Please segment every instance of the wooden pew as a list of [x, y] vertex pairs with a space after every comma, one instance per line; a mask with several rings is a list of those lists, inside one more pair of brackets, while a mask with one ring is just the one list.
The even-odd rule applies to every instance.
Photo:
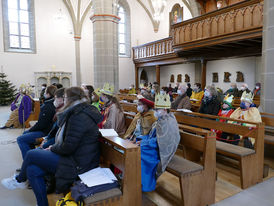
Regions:
[[132, 101], [137, 100], [137, 95], [133, 95], [123, 94], [117, 94], [117, 98], [121, 101], [121, 100], [125, 100], [129, 102], [134, 102]]
[[126, 102], [120, 101], [120, 105], [121, 105], [124, 111], [128, 112], [132, 112], [137, 113], [138, 112], [137, 109], [137, 104], [135, 103]]
[[[193, 128], [185, 125], [181, 125], [179, 121], [179, 125], [181, 138], [180, 143], [178, 149], [183, 149], [184, 154], [184, 158], [178, 155], [175, 155], [165, 170], [179, 178], [182, 201], [184, 206], [188, 206], [192, 205], [203, 206], [209, 204], [213, 204], [215, 201], [215, 191], [216, 169], [216, 139], [211, 137], [215, 137], [215, 133], [207, 130], [197, 128], [201, 135], [198, 135], [185, 132], [182, 130], [193, 132]], [[134, 117], [135, 116], [127, 112], [124, 112], [126, 119], [129, 125]], [[199, 160], [202, 155], [202, 161]]]
[[268, 144], [274, 145], [274, 114], [268, 113], [261, 113], [262, 120], [265, 125], [265, 134], [264, 141], [267, 145]]
[[[196, 127], [203, 128], [219, 130], [232, 134], [236, 134], [250, 137], [255, 139], [254, 150], [234, 145], [219, 141], [216, 142], [216, 149], [217, 153], [236, 160], [239, 161], [239, 165], [241, 182], [241, 187], [244, 189], [262, 181], [263, 177], [264, 151], [264, 127], [263, 123], [256, 123], [215, 116], [195, 113], [176, 112], [177, 121], [183, 124]], [[227, 120], [236, 121], [240, 123], [246, 123], [253, 124], [256, 129], [250, 129], [249, 127], [231, 124], [224, 122], [216, 121], [216, 119], [223, 119]]]
[[[209, 130], [205, 136], [201, 136], [185, 132], [180, 130], [181, 139], [179, 144], [183, 146], [183, 151], [184, 157], [180, 157], [179, 155], [174, 155], [171, 161], [167, 166], [166, 170], [179, 178], [182, 201], [184, 206], [193, 206], [191, 205], [199, 206], [212, 205], [215, 201], [215, 191], [216, 169], [216, 139], [214, 138], [215, 134]], [[201, 161], [197, 162], [192, 161], [197, 158], [197, 152], [202, 155]], [[199, 158], [200, 161], [200, 155]]]
[[122, 94], [128, 94], [129, 90], [130, 89], [121, 89], [118, 91]]
[[25, 124], [25, 128], [29, 128], [30, 126], [30, 121], [34, 121], [38, 120], [40, 111], [40, 101], [38, 100], [34, 100], [33, 102], [34, 106], [33, 104], [33, 109], [30, 115], [26, 121]]
[[[100, 205], [105, 206], [140, 206], [142, 203], [141, 178], [141, 166], [140, 147], [130, 142], [131, 141], [124, 140], [118, 137], [102, 137], [102, 141], [100, 142], [101, 154], [101, 166], [108, 166], [113, 165], [123, 172], [123, 177], [121, 181], [121, 185], [122, 195], [110, 198], [90, 204], [85, 204], [85, 206], [96, 206]], [[55, 206], [55, 200], [61, 197], [60, 195], [52, 194], [47, 196], [51, 206]], [[54, 199], [54, 201], [50, 200]]]

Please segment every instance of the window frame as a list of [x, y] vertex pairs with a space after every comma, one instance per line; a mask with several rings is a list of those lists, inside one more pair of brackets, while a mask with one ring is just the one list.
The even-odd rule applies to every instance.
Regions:
[[[118, 28], [118, 53], [119, 57], [123, 57], [130, 58], [131, 56], [131, 35], [130, 18], [130, 10], [128, 5], [126, 1], [124, 0], [120, 0], [118, 4], [117, 12], [117, 16], [119, 16], [119, 8], [122, 7], [124, 11], [124, 23], [123, 23], [125, 28], [124, 31], [124, 33], [120, 33], [120, 29], [119, 28], [120, 23], [119, 21]], [[120, 53], [120, 44], [124, 44], [125, 46], [125, 53]], [[124, 34], [125, 39], [125, 43], [120, 43], [120, 34]]]
[[[36, 53], [36, 44], [35, 25], [34, 4], [34, 0], [27, 0], [28, 6], [28, 10], [24, 10], [24, 11], [28, 11], [28, 15], [29, 21], [28, 20], [29, 32], [29, 37], [28, 35], [30, 42], [30, 48], [26, 48], [18, 47], [20, 48], [10, 47], [10, 36], [12, 36], [13, 35], [10, 33], [9, 20], [8, 14], [9, 16], [8, 0], [2, 0], [2, 8], [3, 28], [3, 34], [4, 48], [4, 52], [21, 53], [27, 53], [32, 54]], [[21, 24], [18, 20], [18, 28], [19, 34], [14, 36], [19, 36], [19, 45], [22, 43], [21, 38], [26, 36], [21, 34], [20, 31], [20, 24]], [[18, 15], [20, 11], [19, 6], [16, 11], [17, 11]], [[17, 0], [18, 6], [21, 5], [19, 4], [20, 0]]]

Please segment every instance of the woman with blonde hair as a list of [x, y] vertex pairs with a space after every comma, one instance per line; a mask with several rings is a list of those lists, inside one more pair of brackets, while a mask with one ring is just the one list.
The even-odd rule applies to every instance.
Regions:
[[24, 159], [20, 174], [16, 176], [2, 180], [2, 184], [8, 189], [12, 190], [18, 188], [26, 188], [26, 181], [28, 180], [35, 194], [38, 206], [48, 206], [46, 187], [44, 177], [47, 174], [55, 174], [56, 182], [56, 193], [63, 193], [67, 192], [75, 180], [77, 180], [79, 174], [81, 174], [99, 166], [99, 160], [100, 156], [99, 151], [99, 144], [98, 140], [100, 133], [97, 125], [102, 119], [98, 109], [97, 109], [89, 103], [83, 90], [79, 87], [72, 87], [65, 90], [64, 102], [64, 106], [57, 116], [58, 120], [57, 121], [59, 128], [55, 138], [56, 138], [55, 144], [46, 149], [37, 149], [28, 151]]

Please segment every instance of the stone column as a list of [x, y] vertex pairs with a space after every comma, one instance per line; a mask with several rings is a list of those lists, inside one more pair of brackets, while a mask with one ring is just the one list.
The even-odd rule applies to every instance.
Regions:
[[114, 85], [116, 93], [119, 89], [119, 76], [118, 53], [118, 24], [120, 19], [117, 15], [117, 0], [93, 0], [93, 5], [94, 15], [90, 18], [93, 23], [93, 45], [94, 67], [94, 86], [102, 88], [105, 82], [107, 82]]
[[75, 41], [75, 48], [76, 64], [76, 82], [77, 86], [81, 86], [81, 72], [80, 57], [80, 42], [81, 38], [79, 37], [74, 36], [76, 37], [74, 37]]
[[274, 62], [274, 8], [274, 1], [272, 0], [265, 0], [264, 3], [264, 17], [263, 38], [262, 61], [262, 70], [261, 74], [262, 84], [261, 105], [264, 112], [270, 113], [274, 113], [274, 92], [273, 88], [274, 84], [274, 66], [273, 68]]

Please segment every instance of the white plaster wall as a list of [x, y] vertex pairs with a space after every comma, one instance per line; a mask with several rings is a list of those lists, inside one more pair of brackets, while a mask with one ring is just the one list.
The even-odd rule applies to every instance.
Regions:
[[182, 84], [187, 84], [183, 81], [185, 81], [185, 74], [188, 74], [190, 77], [190, 84], [193, 85], [195, 80], [195, 64], [193, 63], [189, 63], [191, 64], [179, 64], [175, 65], [163, 66], [159, 69], [161, 69], [161, 77], [160, 75], [161, 86], [166, 86], [169, 82], [170, 84], [170, 78], [171, 74], [174, 74], [174, 83], [172, 83], [173, 88], [174, 87], [177, 81], [177, 76], [178, 74], [182, 74]]
[[154, 29], [151, 21], [148, 15], [141, 5], [136, 1], [138, 0], [127, 0], [131, 10], [131, 30], [132, 46], [135, 46], [147, 43], [153, 41], [168, 37], [169, 35], [169, 13], [174, 5], [177, 3], [184, 7], [184, 14], [183, 19], [186, 20], [190, 18], [192, 18], [190, 13], [188, 9], [183, 3], [181, 0], [168, 0], [165, 8], [163, 12], [163, 18], [160, 23], [158, 32], [154, 32]]
[[82, 38], [80, 42], [80, 48], [81, 68], [81, 73], [82, 83], [93, 85], [94, 81], [93, 68], [93, 64], [94, 60], [93, 55], [93, 24], [89, 18], [90, 18], [91, 14], [91, 11], [87, 16], [83, 24], [82, 33]]
[[243, 82], [249, 84], [249, 89], [252, 91], [255, 85], [255, 81], [256, 61], [256, 57], [248, 57], [246, 58], [242, 58], [230, 59], [213, 61], [209, 61], [207, 64], [207, 74], [206, 76], [207, 80], [206, 84], [208, 85], [213, 83], [212, 81], [213, 76], [212, 73], [214, 72], [218, 72], [219, 79], [219, 83], [214, 83], [217, 87], [219, 87], [225, 91], [230, 87], [230, 83], [223, 82], [224, 78], [224, 72], [230, 72], [231, 74], [230, 79], [232, 84], [233, 83], [237, 83], [238, 88], [240, 87], [242, 83], [238, 82], [236, 82], [237, 73], [235, 72], [240, 71], [244, 74], [244, 78], [245, 82]]
[[[67, 10], [62, 0], [35, 0], [34, 4], [35, 6], [36, 43], [37, 53], [35, 54], [8, 53], [4, 51], [3, 43], [2, 16], [2, 7], [0, 10], [1, 11], [0, 18], [0, 66], [2, 65], [5, 73], [7, 74], [9, 80], [18, 87], [23, 83], [29, 83], [34, 84], [35, 81], [34, 76], [34, 72], [43, 71], [52, 71], [52, 64], [56, 67], [55, 71], [59, 71], [72, 72], [72, 85], [76, 85], [75, 66], [75, 45], [73, 35], [73, 28], [71, 19]], [[93, 62], [93, 58], [92, 54], [93, 50], [92, 33], [92, 22], [87, 18], [83, 25], [82, 40], [80, 41], [82, 78], [83, 82], [93, 84], [93, 72], [92, 68]], [[57, 21], [56, 17], [60, 12], [60, 8], [63, 18], [63, 19]]]

